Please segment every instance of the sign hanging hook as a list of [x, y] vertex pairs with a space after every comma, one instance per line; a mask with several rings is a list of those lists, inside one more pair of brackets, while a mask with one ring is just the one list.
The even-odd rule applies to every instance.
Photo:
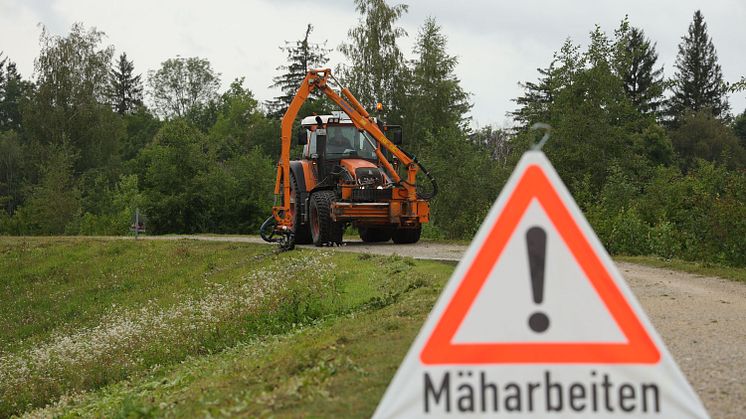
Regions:
[[533, 145], [532, 150], [541, 151], [543, 147], [548, 140], [549, 139], [552, 127], [546, 123], [534, 123], [529, 129], [534, 130], [542, 129], [546, 131], [543, 136], [539, 142]]

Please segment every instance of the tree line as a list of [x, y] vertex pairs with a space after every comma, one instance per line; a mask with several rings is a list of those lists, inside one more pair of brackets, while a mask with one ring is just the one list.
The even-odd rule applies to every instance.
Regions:
[[[590, 31], [586, 49], [568, 38], [538, 73], [538, 79], [521, 83], [524, 92], [515, 99], [514, 127], [470, 127], [470, 94], [460, 86], [456, 57], [449, 52], [447, 37], [434, 17], [426, 19], [418, 29], [411, 53], [398, 46], [407, 33], [398, 23], [409, 7], [380, 0], [355, 0], [358, 20], [338, 47], [346, 61], [333, 66], [342, 83], [368, 108], [381, 101], [385, 120], [404, 126], [406, 150], [419, 156], [439, 181], [441, 192], [432, 203], [432, 222], [423, 233], [431, 237], [468, 238], [475, 232], [521, 154], [536, 140], [532, 124], [545, 121], [553, 127], [552, 138], [544, 149], [606, 245], [614, 253], [649, 254], [746, 266], [746, 115], [732, 113], [726, 95], [743, 91], [745, 82], [726, 83], [703, 15], [697, 11], [679, 46], [673, 78], [665, 79], [655, 43], [625, 17], [610, 35], [597, 26]], [[268, 83], [282, 92], [275, 98], [262, 104], [240, 78], [221, 93], [220, 75], [204, 57], [177, 57], [164, 61], [158, 69], [141, 74], [126, 55], [103, 43], [103, 32], [76, 23], [64, 37], [43, 32], [32, 78], [22, 78], [9, 57], [0, 57], [0, 234], [126, 234], [136, 207], [147, 217], [147, 229], [153, 233], [253, 233], [271, 209], [275, 162], [279, 153], [279, 121], [308, 68], [329, 66], [327, 43], [313, 41], [313, 27], [308, 25], [302, 38], [279, 46], [288, 56]], [[300, 114], [323, 113], [335, 109], [325, 98], [314, 96], [304, 106]]]

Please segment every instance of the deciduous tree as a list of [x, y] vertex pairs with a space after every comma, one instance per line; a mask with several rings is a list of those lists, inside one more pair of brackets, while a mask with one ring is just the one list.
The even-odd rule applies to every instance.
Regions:
[[403, 54], [397, 43], [398, 39], [407, 35], [406, 31], [398, 25], [397, 21], [408, 9], [408, 5], [400, 4], [390, 6], [383, 0], [355, 0], [355, 6], [360, 18], [357, 25], [348, 31], [349, 43], [342, 44], [339, 49], [350, 63], [342, 68], [342, 80], [366, 109], [374, 109], [375, 102], [381, 102], [389, 120], [396, 122], [400, 122], [404, 98], [406, 90], [407, 69]]
[[44, 145], [69, 145], [77, 158], [74, 163], [75, 172], [79, 174], [90, 168], [101, 167], [115, 168], [119, 154], [119, 141], [123, 133], [122, 122], [111, 109], [106, 98], [113, 47], [101, 45], [105, 33], [94, 29], [86, 30], [82, 24], [76, 22], [67, 36], [53, 36], [44, 29], [41, 36], [41, 52], [35, 62], [36, 90], [32, 98], [22, 108], [25, 137], [31, 141]]
[[149, 72], [148, 85], [148, 92], [153, 102], [154, 109], [159, 116], [166, 118], [185, 117], [191, 112], [217, 98], [217, 92], [220, 85], [219, 74], [213, 70], [208, 60], [196, 57], [185, 58], [177, 57], [163, 62], [159, 70]]

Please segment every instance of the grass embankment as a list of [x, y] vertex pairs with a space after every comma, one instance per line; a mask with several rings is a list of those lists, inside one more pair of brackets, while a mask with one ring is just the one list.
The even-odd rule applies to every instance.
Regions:
[[685, 261], [674, 259], [664, 259], [652, 256], [615, 256], [614, 259], [618, 261], [627, 262], [690, 273], [705, 276], [717, 277], [744, 282], [746, 282], [746, 268], [732, 267], [708, 263]]
[[327, 251], [299, 251], [276, 254], [272, 247], [239, 243], [127, 241], [84, 239], [1, 239], [0, 244], [0, 299], [0, 417], [25, 412], [35, 415], [79, 415], [108, 417], [138, 415], [245, 415], [369, 417], [453, 267], [439, 263]]

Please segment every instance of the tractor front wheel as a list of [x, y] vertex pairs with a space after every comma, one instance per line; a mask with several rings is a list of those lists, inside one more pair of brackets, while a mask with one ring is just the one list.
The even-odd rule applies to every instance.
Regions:
[[392, 232], [391, 228], [385, 227], [369, 227], [362, 226], [358, 227], [360, 239], [364, 242], [385, 242], [390, 240], [392, 236]]
[[315, 192], [311, 195], [309, 213], [312, 240], [314, 245], [318, 246], [322, 246], [326, 244], [338, 244], [342, 242], [343, 236], [343, 225], [332, 220], [331, 213], [331, 206], [336, 198], [334, 191], [323, 190]]
[[392, 239], [394, 243], [399, 244], [410, 244], [418, 242], [420, 238], [421, 234], [421, 225], [414, 228], [403, 228], [395, 229], [392, 234]]

